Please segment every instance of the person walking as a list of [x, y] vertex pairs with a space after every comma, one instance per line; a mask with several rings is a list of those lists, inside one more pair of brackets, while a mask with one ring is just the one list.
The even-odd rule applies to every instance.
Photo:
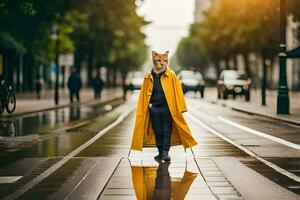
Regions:
[[35, 87], [37, 99], [40, 99], [41, 97], [41, 92], [43, 84], [43, 80], [41, 79], [39, 74], [38, 74], [36, 79], [35, 82]]
[[69, 90], [70, 100], [71, 103], [73, 103], [73, 97], [76, 96], [77, 102], [80, 102], [80, 91], [82, 84], [80, 76], [76, 73], [76, 69], [74, 68], [72, 68], [71, 71], [71, 73], [68, 79], [67, 85]]
[[94, 88], [95, 99], [100, 99], [101, 97], [101, 93], [103, 88], [103, 84], [104, 84], [103, 80], [101, 79], [100, 72], [97, 72], [97, 73], [94, 79], [93, 80], [93, 90]]
[[142, 151], [143, 147], [157, 147], [159, 154], [153, 158], [158, 161], [170, 161], [169, 151], [171, 146], [176, 145], [182, 145], [186, 148], [190, 148], [198, 144], [193, 137], [188, 126], [183, 117], [182, 113], [187, 111], [187, 109], [183, 93], [181, 84], [174, 71], [171, 70], [168, 65], [168, 51], [163, 54], [152, 51], [153, 67], [151, 71], [147, 73], [143, 81], [138, 99], [135, 123], [134, 131], [131, 144], [131, 150], [135, 150]]

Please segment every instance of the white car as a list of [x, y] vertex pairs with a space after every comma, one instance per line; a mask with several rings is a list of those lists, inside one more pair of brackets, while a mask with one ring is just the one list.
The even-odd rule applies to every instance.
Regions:
[[219, 79], [217, 83], [218, 94], [218, 98], [228, 99], [228, 95], [233, 95], [234, 97], [237, 95], [244, 95], [246, 100], [246, 101], [250, 101], [250, 93], [251, 81], [249, 77], [247, 75], [238, 73], [238, 71], [234, 70], [223, 70], [220, 75]]
[[182, 84], [182, 88], [184, 93], [186, 93], [190, 91], [199, 92], [200, 92], [202, 99], [204, 96], [204, 94], [205, 82], [201, 73], [197, 71], [186, 70], [182, 70], [178, 75], [178, 77]]
[[133, 71], [128, 73], [124, 82], [124, 86], [126, 90], [130, 90], [132, 91], [136, 90], [140, 90], [141, 86], [143, 82], [144, 77], [144, 73], [140, 71]]

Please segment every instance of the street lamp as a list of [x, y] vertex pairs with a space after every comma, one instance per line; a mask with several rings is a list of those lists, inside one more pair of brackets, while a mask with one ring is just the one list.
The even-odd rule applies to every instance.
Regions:
[[56, 67], [55, 74], [55, 92], [54, 97], [55, 105], [58, 105], [59, 103], [59, 47], [60, 43], [59, 38], [59, 27], [58, 25], [54, 25], [53, 28], [53, 39], [55, 39], [55, 63]]
[[286, 49], [286, 0], [280, 0], [280, 45], [279, 62], [280, 66], [279, 75], [279, 84], [278, 88], [277, 105], [277, 114], [289, 114], [289, 92], [287, 84], [286, 65], [287, 54]]

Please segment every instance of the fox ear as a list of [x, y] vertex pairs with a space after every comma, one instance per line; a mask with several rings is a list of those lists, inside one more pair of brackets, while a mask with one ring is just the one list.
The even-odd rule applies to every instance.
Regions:
[[157, 56], [158, 53], [156, 51], [152, 51], [152, 56]]
[[170, 51], [167, 51], [163, 54], [167, 56], [168, 56], [169, 52]]

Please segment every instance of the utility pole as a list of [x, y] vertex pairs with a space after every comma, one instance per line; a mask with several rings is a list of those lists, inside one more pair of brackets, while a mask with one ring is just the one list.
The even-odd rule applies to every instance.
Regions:
[[59, 47], [60, 43], [59, 38], [59, 29], [58, 25], [55, 25], [54, 28], [56, 40], [55, 43], [55, 63], [56, 67], [55, 74], [56, 72], [55, 77], [56, 77], [55, 80], [55, 93], [54, 97], [55, 105], [58, 105], [59, 103]]
[[263, 63], [263, 72], [262, 83], [261, 94], [262, 98], [262, 102], [261, 102], [263, 106], [266, 106], [266, 93], [267, 77], [267, 60], [264, 60]]

